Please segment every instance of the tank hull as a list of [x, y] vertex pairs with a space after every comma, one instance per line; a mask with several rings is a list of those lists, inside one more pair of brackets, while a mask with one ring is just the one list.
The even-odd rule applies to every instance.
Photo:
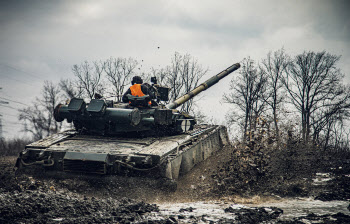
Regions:
[[181, 175], [186, 173], [192, 169], [195, 165], [206, 159], [216, 151], [222, 149], [223, 145], [229, 144], [226, 128], [224, 126], [210, 125], [199, 125], [194, 130], [180, 135], [161, 137], [133, 138], [131, 137], [114, 137], [87, 135], [80, 135], [74, 130], [65, 131], [48, 137], [28, 145], [18, 158], [16, 165], [20, 170], [31, 170], [37, 167], [43, 168], [47, 170], [69, 173], [77, 173], [107, 175], [137, 175], [157, 177], [164, 177], [168, 179], [175, 180]]

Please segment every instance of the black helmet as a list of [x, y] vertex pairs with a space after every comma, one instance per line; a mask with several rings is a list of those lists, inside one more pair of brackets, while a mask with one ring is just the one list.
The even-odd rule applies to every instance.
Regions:
[[132, 85], [137, 84], [142, 84], [143, 82], [142, 78], [138, 76], [134, 76], [131, 83]]

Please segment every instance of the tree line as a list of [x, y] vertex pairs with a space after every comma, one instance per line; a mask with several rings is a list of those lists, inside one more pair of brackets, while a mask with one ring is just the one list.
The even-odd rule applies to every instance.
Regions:
[[[286, 53], [284, 49], [269, 53], [259, 64], [249, 57], [243, 60], [239, 75], [231, 81], [230, 92], [223, 95], [223, 101], [236, 107], [238, 111], [227, 115], [227, 120], [231, 123], [238, 123], [243, 133], [242, 138], [249, 138], [256, 132], [259, 125], [259, 120], [263, 119], [265, 124], [268, 128], [268, 135], [277, 142], [278, 147], [292, 135], [304, 143], [316, 145], [325, 149], [330, 148], [349, 148], [349, 140], [350, 134], [349, 127], [344, 124], [349, 121], [350, 109], [350, 86], [343, 83], [344, 75], [337, 66], [340, 56], [333, 55], [324, 51], [319, 52], [305, 51], [292, 57]], [[284, 127], [281, 133], [281, 126]]]

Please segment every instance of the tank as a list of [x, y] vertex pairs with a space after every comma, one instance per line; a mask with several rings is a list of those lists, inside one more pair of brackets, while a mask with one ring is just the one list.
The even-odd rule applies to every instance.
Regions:
[[186, 113], [181, 112], [176, 109], [183, 104], [203, 91], [209, 88], [228, 75], [239, 68], [240, 64], [236, 63], [206, 81], [191, 91], [172, 102], [167, 104], [169, 88], [158, 85], [155, 77], [151, 78], [152, 84], [146, 84], [149, 89], [149, 94], [142, 97], [128, 95], [129, 103], [115, 103], [111, 100], [101, 99], [94, 99], [87, 103], [83, 99], [73, 98], [66, 105], [58, 104], [54, 111], [54, 117], [57, 122], [61, 122], [65, 120], [69, 123], [73, 123], [74, 129], [61, 132], [32, 143], [26, 146], [17, 159], [16, 166], [19, 170], [31, 170], [39, 167], [44, 170], [65, 173], [77, 173], [107, 175], [137, 175], [157, 177], [163, 177], [167, 179], [176, 180], [179, 176], [188, 172], [197, 164], [206, 159], [229, 142], [226, 127], [218, 125], [197, 125], [194, 117]]

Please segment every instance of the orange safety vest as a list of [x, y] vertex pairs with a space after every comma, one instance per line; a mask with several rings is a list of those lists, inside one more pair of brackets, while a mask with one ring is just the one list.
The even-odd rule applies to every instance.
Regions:
[[131, 93], [134, 97], [135, 96], [141, 97], [145, 95], [142, 91], [141, 88], [141, 84], [134, 84], [134, 85], [130, 87]]
[[[134, 96], [141, 97], [145, 95], [142, 91], [141, 88], [141, 84], [135, 84], [130, 87], [131, 93]], [[150, 100], [148, 103], [150, 105], [152, 104]]]

